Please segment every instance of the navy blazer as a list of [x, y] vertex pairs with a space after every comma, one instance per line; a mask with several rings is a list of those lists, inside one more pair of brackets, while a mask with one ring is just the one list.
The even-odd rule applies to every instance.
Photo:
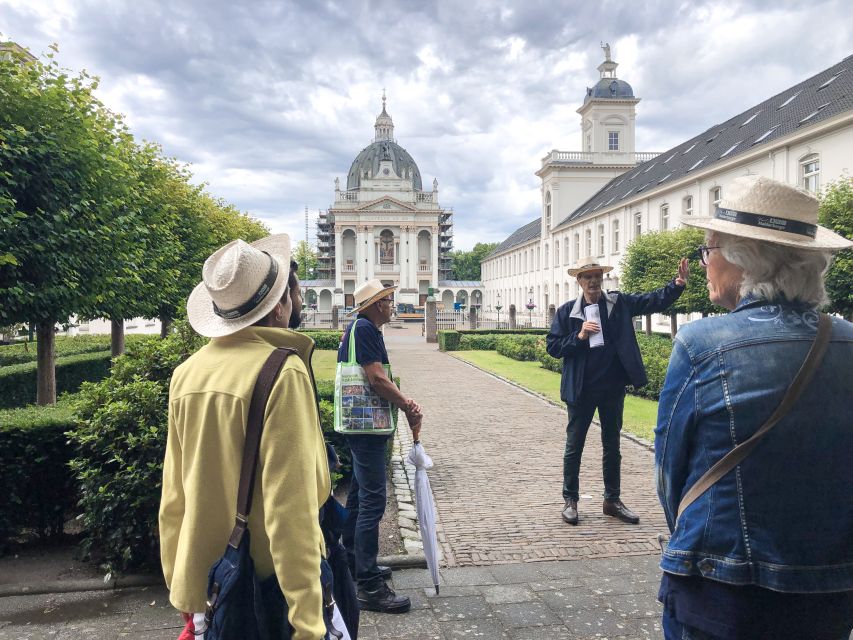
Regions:
[[[619, 337], [616, 347], [616, 352], [632, 386], [639, 388], [648, 382], [632, 322], [633, 317], [663, 312], [679, 298], [685, 287], [676, 284], [674, 279], [664, 287], [645, 294], [627, 294], [616, 291], [604, 293], [609, 321], [617, 324]], [[547, 338], [547, 351], [554, 358], [563, 358], [561, 386], [561, 398], [569, 405], [577, 404], [581, 396], [586, 359], [590, 341], [577, 339], [578, 334], [584, 321], [584, 316], [581, 310], [582, 296], [559, 306]]]

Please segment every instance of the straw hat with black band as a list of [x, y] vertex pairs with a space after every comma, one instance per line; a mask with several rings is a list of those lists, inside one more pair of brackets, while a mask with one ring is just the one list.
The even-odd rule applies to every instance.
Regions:
[[613, 266], [602, 265], [590, 258], [581, 258], [576, 262], [574, 266], [568, 269], [568, 274], [575, 277], [585, 272], [602, 270], [602, 273], [607, 273], [613, 270]]
[[187, 302], [188, 319], [193, 329], [203, 336], [212, 338], [227, 336], [253, 324], [268, 315], [281, 300], [287, 288], [289, 275], [291, 248], [290, 238], [286, 233], [267, 236], [250, 244], [242, 240], [232, 241], [215, 252], [205, 261], [202, 272], [202, 281], [191, 293]]
[[383, 298], [392, 295], [397, 287], [395, 286], [385, 286], [379, 279], [372, 279], [365, 282], [355, 289], [354, 294], [355, 307], [348, 315], [352, 315], [360, 313], [368, 307]]
[[749, 175], [736, 178], [726, 189], [726, 196], [716, 208], [713, 216], [707, 217], [684, 216], [679, 219], [683, 224], [708, 230], [807, 250], [838, 251], [853, 246], [853, 242], [823, 226], [817, 224], [819, 203], [816, 197], [803, 189], [762, 176]]

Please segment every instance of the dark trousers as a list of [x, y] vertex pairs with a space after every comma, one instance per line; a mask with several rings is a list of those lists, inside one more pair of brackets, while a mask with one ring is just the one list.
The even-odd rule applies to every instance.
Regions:
[[622, 427], [625, 387], [606, 389], [583, 390], [578, 403], [568, 406], [569, 419], [563, 465], [563, 499], [579, 500], [579, 472], [586, 436], [594, 414], [597, 408], [601, 425], [601, 438], [603, 450], [603, 459], [604, 499], [615, 500], [620, 497], [621, 475], [620, 432]]
[[342, 541], [347, 551], [348, 562], [354, 569], [354, 575], [359, 587], [374, 591], [380, 584], [381, 578], [377, 563], [379, 536], [379, 524], [384, 514], [386, 503], [386, 486], [385, 453], [388, 436], [370, 435], [351, 435], [346, 438], [351, 450], [353, 473], [346, 504], [349, 514], [343, 529]]

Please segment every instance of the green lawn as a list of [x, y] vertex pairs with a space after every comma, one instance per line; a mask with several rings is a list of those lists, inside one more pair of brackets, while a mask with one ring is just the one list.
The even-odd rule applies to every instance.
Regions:
[[337, 350], [316, 350], [313, 355], [312, 362], [315, 378], [319, 380], [321, 379], [334, 380], [335, 378]]
[[[541, 394], [556, 402], [561, 403], [559, 392], [560, 382], [560, 375], [541, 367], [538, 362], [517, 361], [492, 351], [453, 351], [452, 355], [516, 383], [530, 390]], [[657, 416], [657, 402], [633, 396], [626, 395], [623, 428], [632, 434], [651, 442], [654, 438], [653, 432]]]

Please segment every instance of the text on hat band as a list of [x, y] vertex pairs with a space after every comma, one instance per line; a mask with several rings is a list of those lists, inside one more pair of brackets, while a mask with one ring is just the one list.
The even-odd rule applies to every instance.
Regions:
[[253, 296], [245, 303], [239, 307], [229, 310], [223, 310], [218, 307], [215, 302], [212, 302], [214, 313], [221, 318], [228, 320], [233, 320], [241, 317], [251, 312], [262, 302], [272, 289], [278, 274], [278, 263], [268, 252], [263, 251], [269, 257], [270, 263], [270, 267], [264, 280]]
[[757, 214], [718, 207], [715, 214], [717, 219], [760, 228], [786, 232], [815, 238], [817, 233], [817, 225], [795, 220], [778, 217]]

